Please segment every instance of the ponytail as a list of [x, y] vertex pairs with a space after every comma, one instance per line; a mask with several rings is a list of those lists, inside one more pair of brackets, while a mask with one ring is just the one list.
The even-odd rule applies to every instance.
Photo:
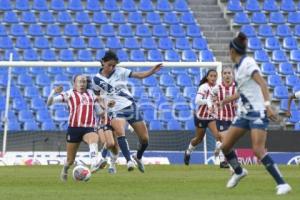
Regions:
[[239, 32], [237, 36], [238, 37], [236, 37], [232, 40], [231, 40], [229, 45], [231, 50], [231, 48], [235, 49], [236, 52], [241, 55], [245, 55], [247, 50], [247, 41], [248, 41], [247, 37], [243, 32]]

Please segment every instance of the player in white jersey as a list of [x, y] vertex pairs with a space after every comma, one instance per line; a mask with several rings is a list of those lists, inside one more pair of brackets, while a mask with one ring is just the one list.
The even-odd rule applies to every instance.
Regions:
[[[67, 180], [68, 172], [69, 167], [74, 163], [77, 151], [79, 147], [81, 141], [83, 141], [89, 145], [90, 154], [91, 162], [91, 171], [94, 172], [100, 168], [105, 162], [104, 160], [98, 157], [98, 137], [94, 130], [95, 126], [95, 114], [96, 112], [100, 113], [100, 107], [92, 90], [87, 89], [87, 77], [83, 75], [75, 76], [73, 89], [65, 92], [62, 92], [63, 87], [59, 86], [53, 89], [47, 101], [48, 107], [54, 103], [63, 102], [68, 103], [69, 113], [70, 111], [69, 120], [69, 124], [67, 133], [66, 137], [67, 143], [67, 160], [62, 170], [61, 175], [61, 180], [65, 181]], [[60, 95], [53, 96], [58, 93]]]
[[270, 100], [268, 89], [265, 81], [261, 75], [260, 69], [253, 58], [246, 55], [247, 43], [247, 36], [243, 33], [239, 33], [230, 43], [230, 56], [232, 61], [236, 64], [235, 69], [235, 77], [238, 92], [236, 98], [239, 96], [237, 116], [233, 121], [232, 124], [224, 136], [222, 143], [221, 148], [228, 162], [235, 172], [233, 174], [227, 183], [227, 188], [232, 188], [236, 186], [240, 180], [248, 174], [246, 169], [242, 168], [233, 149], [234, 145], [240, 137], [247, 132], [250, 131], [252, 143], [252, 146], [254, 153], [277, 183], [277, 195], [283, 195], [291, 191], [291, 187], [285, 182], [277, 166], [267, 152], [265, 146], [267, 135], [266, 130], [269, 122], [268, 118], [272, 120], [277, 120], [277, 114], [272, 110]]
[[111, 124], [117, 137], [118, 143], [121, 150], [127, 162], [128, 171], [132, 171], [135, 166], [131, 158], [128, 143], [125, 134], [125, 126], [127, 122], [132, 126], [139, 139], [140, 144], [136, 155], [133, 155], [133, 159], [135, 160], [138, 165], [138, 169], [142, 172], [144, 172], [144, 166], [141, 160], [144, 152], [147, 148], [149, 139], [148, 132], [147, 128], [143, 119], [140, 113], [139, 108], [136, 104], [134, 100], [127, 87], [127, 78], [135, 78], [142, 79], [150, 76], [160, 70], [163, 64], [159, 64], [155, 66], [148, 71], [142, 72], [134, 72], [128, 69], [120, 67], [115, 67], [118, 63], [119, 59], [115, 53], [111, 51], [107, 51], [101, 61], [102, 67], [97, 75], [93, 79], [93, 87], [95, 91], [100, 91], [101, 94], [106, 96], [105, 98], [115, 101], [115, 106], [108, 111], [113, 115]]

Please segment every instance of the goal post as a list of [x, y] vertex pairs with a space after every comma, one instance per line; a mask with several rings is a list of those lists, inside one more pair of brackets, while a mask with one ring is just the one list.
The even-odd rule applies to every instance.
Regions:
[[[10, 61], [0, 61], [0, 68], [8, 67], [8, 82], [6, 90], [6, 101], [5, 114], [4, 119], [1, 120], [4, 122], [3, 140], [2, 153], [3, 156], [7, 152], [7, 148], [6, 144], [7, 142], [8, 120], [8, 115], [11, 84], [11, 69], [17, 67], [76, 67], [101, 67], [101, 63], [93, 61], [94, 62], [80, 62], [74, 61], [70, 62], [62, 61], [13, 61], [10, 55]], [[221, 81], [222, 62], [166, 62], [161, 62], [121, 62], [116, 66], [133, 68], [140, 67], [152, 67], [160, 63], [162, 63], [163, 67], [182, 68], [215, 68], [218, 74], [218, 78], [217, 82]], [[204, 141], [204, 163], [207, 164], [207, 146], [206, 135]]]

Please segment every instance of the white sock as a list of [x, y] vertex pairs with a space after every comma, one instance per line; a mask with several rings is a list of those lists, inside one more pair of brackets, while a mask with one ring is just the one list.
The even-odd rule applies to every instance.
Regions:
[[193, 152], [196, 147], [194, 146], [190, 143], [187, 150], [187, 153], [190, 154]]
[[219, 156], [220, 162], [224, 162], [225, 161], [225, 157], [222, 151], [220, 151]]
[[91, 143], [93, 144], [89, 144], [89, 150], [91, 162], [91, 165], [95, 165], [97, 163], [98, 159], [98, 144], [96, 143]]
[[119, 154], [114, 154], [114, 153], [110, 151], [111, 159], [111, 163], [115, 163], [117, 160], [119, 156]]

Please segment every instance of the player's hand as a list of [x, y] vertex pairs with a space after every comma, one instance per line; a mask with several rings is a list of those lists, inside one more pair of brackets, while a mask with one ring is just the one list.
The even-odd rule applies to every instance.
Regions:
[[113, 107], [114, 107], [116, 102], [113, 100], [112, 100], [108, 102], [108, 107], [112, 108]]
[[288, 109], [285, 113], [286, 118], [287, 117], [291, 117], [291, 113]]
[[63, 87], [62, 86], [58, 86], [54, 88], [54, 92], [57, 94], [59, 94], [63, 91]]
[[152, 68], [152, 72], [155, 73], [159, 71], [163, 66], [163, 64], [161, 63], [159, 64], [158, 64]]
[[279, 119], [276, 112], [273, 110], [271, 106], [268, 106], [266, 107], [267, 111], [267, 117], [271, 120], [275, 122], [278, 122], [279, 120]]

